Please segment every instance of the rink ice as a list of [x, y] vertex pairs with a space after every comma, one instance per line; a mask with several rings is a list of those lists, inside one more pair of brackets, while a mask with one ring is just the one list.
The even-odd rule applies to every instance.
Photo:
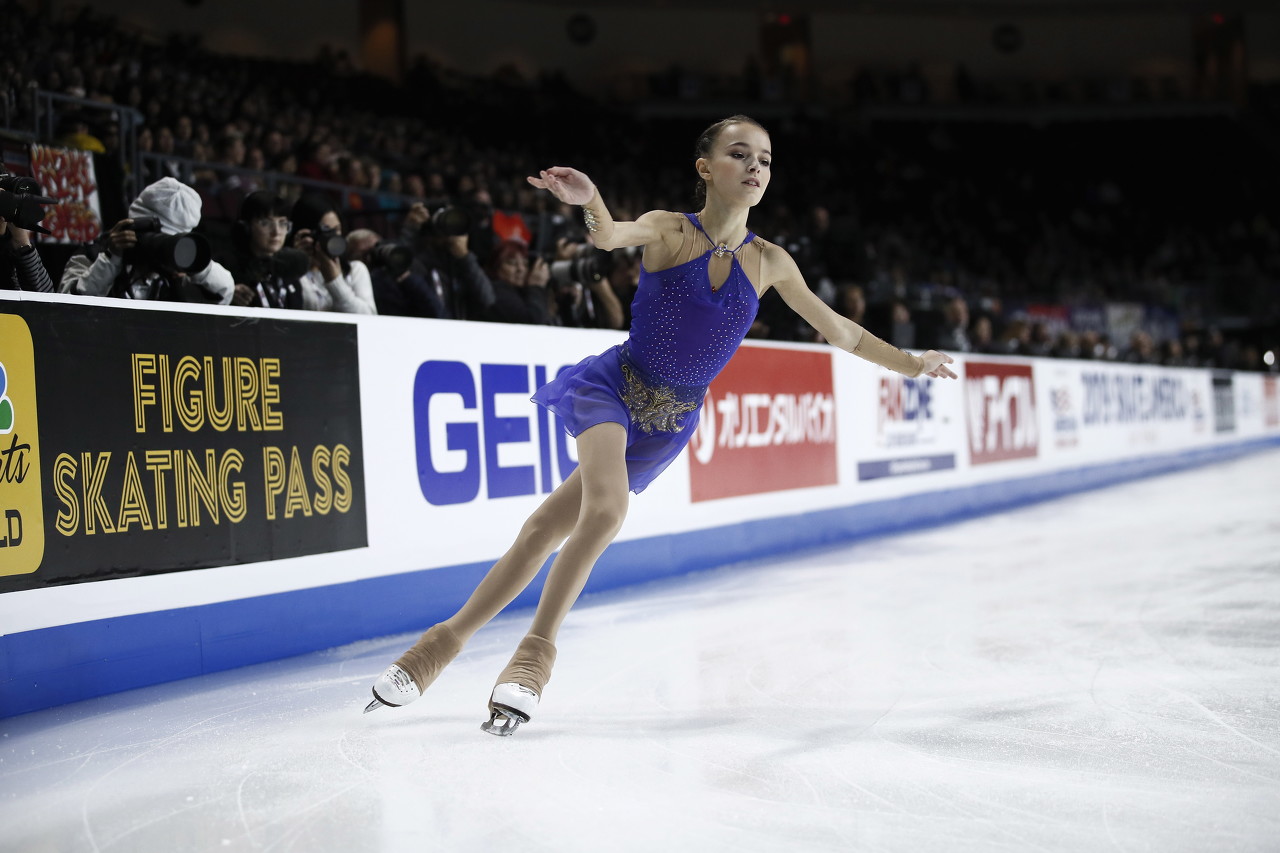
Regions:
[[404, 635], [0, 720], [0, 851], [607, 851], [611, 850], [1088, 851], [1277, 851], [1280, 839], [1280, 450], [946, 526], [584, 598], [561, 630], [557, 668], [534, 720], [508, 739], [482, 734], [487, 694], [531, 617], [528, 611], [507, 614], [479, 633], [423, 699], [406, 708], [361, 715], [373, 678], [417, 637]]

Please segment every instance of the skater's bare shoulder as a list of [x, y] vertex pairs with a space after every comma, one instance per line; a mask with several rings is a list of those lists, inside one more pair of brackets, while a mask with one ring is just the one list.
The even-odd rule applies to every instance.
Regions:
[[762, 293], [770, 288], [776, 288], [784, 297], [789, 293], [794, 293], [801, 289], [805, 290], [809, 289], [795, 260], [785, 248], [758, 236], [748, 248], [759, 246], [757, 250], [760, 254], [760, 289]]

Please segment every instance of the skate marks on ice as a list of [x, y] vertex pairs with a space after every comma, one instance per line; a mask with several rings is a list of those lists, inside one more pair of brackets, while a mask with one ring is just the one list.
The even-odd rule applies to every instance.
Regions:
[[0, 809], [5, 849], [76, 851], [246, 850], [307, 851], [490, 850], [499, 845], [539, 851], [688, 849], [925, 851], [1272, 850], [1280, 831], [1280, 565], [1272, 483], [1280, 482], [1280, 452], [1266, 454], [960, 524], [583, 599], [560, 634], [560, 660], [533, 720], [508, 739], [479, 731], [492, 683], [528, 624], [529, 612], [504, 617], [480, 633], [422, 698], [410, 706], [361, 716], [371, 681], [417, 634], [355, 644], [325, 653], [137, 691], [0, 722]]

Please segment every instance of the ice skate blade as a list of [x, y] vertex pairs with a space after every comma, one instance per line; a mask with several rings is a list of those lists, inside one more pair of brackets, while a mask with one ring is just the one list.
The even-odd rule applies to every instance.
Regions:
[[382, 707], [395, 707], [393, 706], [389, 706], [375, 695], [373, 700], [364, 708], [363, 714], [367, 714]]
[[505, 737], [512, 735], [522, 722], [527, 722], [527, 719], [521, 719], [520, 717], [511, 715], [504, 711], [495, 709], [489, 721], [482, 723], [482, 730], [492, 735]]

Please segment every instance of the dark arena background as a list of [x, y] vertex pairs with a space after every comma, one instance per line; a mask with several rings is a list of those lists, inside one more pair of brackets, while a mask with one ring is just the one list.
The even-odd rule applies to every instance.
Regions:
[[[1277, 851], [1280, 837], [1280, 196], [1280, 5], [1262, 0], [798, 0], [667, 0], [407, 2], [403, 0], [64, 2], [0, 2], [0, 225], [0, 851], [49, 851], [753, 850], [844, 851]], [[818, 299], [901, 349], [950, 353], [959, 381], [901, 377], [834, 349], [770, 290], [740, 351], [710, 387], [691, 447], [640, 496], [558, 637], [559, 663], [536, 719], [509, 740], [480, 733], [487, 691], [530, 618], [542, 576], [411, 707], [362, 716], [374, 678], [424, 630], [455, 611], [537, 506], [578, 464], [561, 420], [527, 399], [562, 370], [625, 339], [643, 260], [637, 251], [594, 249], [580, 213], [525, 180], [557, 164], [586, 172], [618, 221], [654, 210], [697, 211], [694, 141], [712, 122], [745, 113], [769, 132], [772, 179], [749, 227], [788, 252]], [[329, 246], [323, 263], [299, 251], [309, 235]]]

